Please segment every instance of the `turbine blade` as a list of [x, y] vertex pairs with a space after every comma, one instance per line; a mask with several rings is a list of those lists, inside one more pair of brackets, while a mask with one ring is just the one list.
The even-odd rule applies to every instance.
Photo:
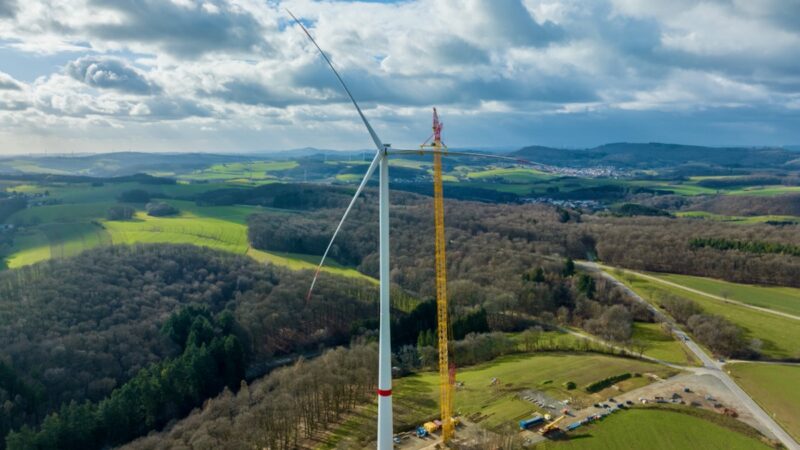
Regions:
[[286, 9], [288, 13], [301, 28], [309, 39], [312, 42], [331, 69], [346, 92], [357, 111], [375, 144], [378, 151], [384, 151], [384, 145], [364, 115], [361, 109], [344, 81], [328, 57], [314, 39], [306, 28], [290, 10]]
[[379, 152], [377, 152], [366, 173], [349, 204], [336, 228], [330, 241], [323, 255], [317, 268], [307, 295], [306, 301], [308, 302], [311, 298], [312, 292], [325, 260], [339, 232], [349, 213], [369, 180], [372, 176], [380, 160], [384, 156]]

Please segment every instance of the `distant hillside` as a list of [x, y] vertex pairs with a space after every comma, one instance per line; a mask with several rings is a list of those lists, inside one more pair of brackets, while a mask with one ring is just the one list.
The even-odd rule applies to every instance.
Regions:
[[117, 152], [100, 154], [73, 156], [22, 156], [0, 159], [0, 173], [10, 174], [19, 173], [43, 173], [81, 175], [100, 177], [121, 176], [147, 172], [159, 172], [166, 171], [173, 172], [188, 171], [207, 167], [212, 164], [255, 160], [255, 156], [209, 154], [205, 153], [188, 153], [174, 154], [131, 152]]
[[670, 167], [696, 164], [732, 168], [779, 168], [788, 162], [797, 158], [797, 153], [783, 148], [710, 147], [656, 143], [612, 143], [589, 149], [560, 149], [538, 146], [529, 146], [510, 154], [541, 163], [562, 166], [584, 167], [605, 165], [621, 168], [635, 168], [642, 169]]

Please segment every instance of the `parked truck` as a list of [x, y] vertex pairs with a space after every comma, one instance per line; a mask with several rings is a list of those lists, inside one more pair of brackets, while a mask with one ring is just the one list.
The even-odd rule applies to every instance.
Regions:
[[521, 420], [519, 424], [521, 430], [525, 430], [536, 425], [540, 424], [544, 422], [544, 417], [539, 414], [535, 414], [532, 418]]

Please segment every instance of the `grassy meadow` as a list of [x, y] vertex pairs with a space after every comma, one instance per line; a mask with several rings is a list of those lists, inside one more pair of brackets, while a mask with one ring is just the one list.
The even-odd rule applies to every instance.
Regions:
[[635, 322], [632, 339], [646, 343], [646, 348], [643, 355], [671, 363], [683, 365], [691, 365], [698, 364], [696, 360], [688, 350], [670, 334], [663, 331], [659, 323], [649, 323]]
[[660, 450], [745, 450], [770, 449], [771, 447], [754, 438], [732, 430], [724, 425], [686, 414], [670, 410], [633, 408], [612, 415], [594, 424], [580, 428], [569, 434], [569, 439], [561, 441], [547, 441], [534, 447], [535, 450], [620, 450], [637, 449]]
[[661, 299], [668, 295], [685, 298], [696, 302], [705, 312], [722, 316], [744, 328], [747, 338], [757, 338], [763, 342], [762, 352], [766, 357], [775, 359], [794, 358], [800, 356], [800, 326], [796, 320], [790, 319], [713, 299], [707, 296], [697, 294], [675, 287], [662, 284], [658, 282], [639, 277], [629, 272], [619, 278], [641, 296], [654, 304], [659, 305]]
[[800, 389], [798, 389], [798, 380], [800, 380], [800, 366], [793, 365], [747, 363], [735, 363], [726, 366], [731, 375], [742, 388], [758, 403], [779, 422], [782, 427], [796, 439], [800, 439]]
[[800, 289], [788, 287], [760, 286], [736, 283], [708, 278], [675, 274], [652, 273], [651, 275], [664, 280], [724, 298], [755, 306], [761, 307], [800, 316]]
[[[258, 261], [284, 266], [294, 270], [315, 270], [320, 256], [263, 251], [250, 248], [247, 236], [247, 216], [267, 210], [261, 207], [244, 205], [222, 206], [197, 206], [194, 202], [182, 200], [165, 200], [180, 210], [180, 215], [167, 217], [153, 217], [146, 214], [141, 204], [128, 204], [138, 210], [133, 218], [125, 221], [111, 221], [104, 218], [108, 208], [116, 204], [116, 199], [122, 192], [133, 189], [141, 189], [174, 197], [189, 197], [195, 193], [227, 186], [218, 184], [143, 185], [136, 183], [121, 183], [102, 186], [84, 184], [35, 186], [37, 185], [17, 185], [13, 188], [33, 192], [49, 192], [49, 198], [60, 200], [62, 204], [37, 206], [20, 211], [11, 216], [7, 222], [23, 226], [24, 230], [17, 233], [14, 245], [5, 258], [5, 267], [17, 268], [49, 259], [73, 256], [85, 250], [104, 245], [129, 245], [143, 243], [178, 243], [198, 245], [238, 254], [247, 255]], [[329, 258], [324, 269], [328, 273], [376, 281], [352, 268], [342, 266]], [[268, 209], [272, 214], [297, 214], [295, 211]]]

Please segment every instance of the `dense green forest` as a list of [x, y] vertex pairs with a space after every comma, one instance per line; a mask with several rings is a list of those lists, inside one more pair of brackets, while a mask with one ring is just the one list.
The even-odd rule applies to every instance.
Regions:
[[741, 252], [757, 254], [782, 254], [800, 257], [800, 246], [779, 243], [758, 241], [743, 241], [720, 238], [695, 238], [690, 241], [690, 246], [695, 249], [710, 248], [723, 251], [730, 250], [736, 250]]

